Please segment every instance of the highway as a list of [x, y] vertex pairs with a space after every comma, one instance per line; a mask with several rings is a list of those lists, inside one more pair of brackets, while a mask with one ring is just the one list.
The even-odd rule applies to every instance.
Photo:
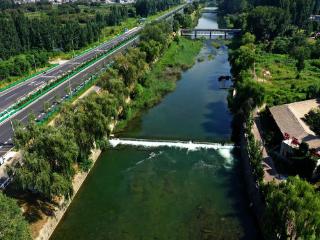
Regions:
[[[114, 55], [120, 51], [122, 51], [136, 42], [139, 39], [136, 37], [129, 41], [128, 40], [135, 36], [142, 30], [143, 26], [140, 26], [132, 29], [121, 35], [81, 55], [76, 57], [65, 63], [24, 82], [19, 84], [0, 93], [0, 112], [11, 106], [19, 99], [29, 94], [41, 85], [45, 85], [49, 80], [58, 79], [69, 74], [77, 68], [81, 66], [85, 63], [94, 59], [103, 54], [108, 52], [116, 46], [120, 45], [120, 43], [127, 41], [123, 46], [115, 51], [112, 51], [104, 57], [57, 86], [41, 97], [13, 115], [0, 123], [0, 160], [13, 146], [13, 133], [12, 122], [16, 120], [26, 124], [31, 113], [33, 113], [36, 117], [36, 119], [40, 119], [44, 117], [44, 103], [48, 102], [51, 107], [55, 107], [58, 103], [55, 101], [60, 98], [61, 102], [70, 97], [67, 89], [71, 88], [73, 92], [78, 88], [86, 83], [92, 74], [94, 74], [98, 72], [106, 66]], [[182, 9], [185, 5], [182, 6], [164, 15], [167, 18]]]
[[79, 67], [91, 60], [109, 51], [120, 43], [138, 33], [141, 29], [141, 27], [137, 27], [97, 47], [83, 54], [72, 59], [67, 62], [37, 76], [19, 84], [0, 93], [0, 113], [7, 109], [15, 103], [20, 99], [34, 91], [37, 88], [46, 85], [49, 81], [58, 79], [70, 73]]
[[[10, 149], [13, 145], [12, 139], [13, 133], [12, 122], [16, 120], [22, 123], [26, 124], [31, 113], [35, 115], [37, 120], [43, 118], [44, 114], [44, 103], [48, 102], [50, 107], [54, 107], [58, 104], [57, 99], [61, 102], [65, 100], [70, 97], [69, 87], [73, 91], [71, 92], [75, 92], [79, 86], [83, 85], [90, 77], [92, 75], [98, 72], [105, 66], [116, 53], [119, 53], [119, 50], [103, 58], [90, 66], [59, 85], [37, 100], [27, 106], [20, 111], [11, 118], [1, 123], [0, 124], [0, 156]], [[123, 46], [120, 51], [124, 50], [135, 42], [137, 41], [137, 39], [133, 39]]]

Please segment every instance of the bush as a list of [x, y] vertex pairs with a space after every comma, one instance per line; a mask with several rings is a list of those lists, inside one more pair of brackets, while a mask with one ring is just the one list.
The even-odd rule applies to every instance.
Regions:
[[307, 114], [306, 114], [304, 119], [306, 123], [310, 126], [310, 129], [316, 133], [318, 135], [320, 135], [320, 110], [318, 107], [317, 109], [313, 109]]
[[316, 67], [320, 69], [320, 59], [314, 59], [316, 60], [311, 60], [310, 63], [310, 65]]

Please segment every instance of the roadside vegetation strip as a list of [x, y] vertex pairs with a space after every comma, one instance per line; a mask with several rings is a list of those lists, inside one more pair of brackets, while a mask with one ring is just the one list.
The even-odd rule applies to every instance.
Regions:
[[[70, 95], [71, 96], [64, 101], [66, 102], [72, 102], [82, 94], [90, 88], [91, 88], [98, 78], [98, 76], [97, 75], [93, 75], [89, 80], [89, 81], [82, 86], [76, 90], [76, 92]], [[58, 105], [53, 108], [53, 109], [46, 113], [45, 117], [38, 121], [37, 122], [38, 124], [42, 125], [46, 124], [56, 116], [60, 109], [61, 105], [61, 104]]]
[[[0, 93], [23, 82], [28, 80], [41, 74], [44, 72], [48, 71], [55, 67], [59, 65], [60, 64], [53, 64], [53, 65], [43, 70], [30, 75], [12, 83], [7, 85], [6, 87], [0, 88]], [[117, 34], [106, 40], [102, 42], [98, 42], [98, 44], [88, 48], [75, 55], [71, 60], [78, 57], [82, 56], [87, 53], [93, 50], [98, 48], [104, 44], [115, 39], [121, 35], [121, 33], [117, 33]], [[150, 21], [156, 21], [160, 18], [164, 17], [170, 13], [183, 8], [184, 5], [180, 5], [176, 7], [174, 7], [160, 13], [147, 18]], [[134, 27], [138, 27], [139, 24], [135, 24]]]
[[23, 78], [8, 85], [6, 87], [0, 88], [0, 93], [4, 91], [21, 83], [31, 79], [32, 78], [33, 78], [43, 73], [44, 72], [48, 71], [58, 66], [60, 64], [53, 64], [53, 65], [45, 69], [35, 73]]
[[[107, 53], [102, 55], [98, 58], [97, 58], [92, 61], [88, 62], [69, 75], [62, 78], [60, 81], [53, 83], [46, 88], [47, 89], [42, 89], [37, 92], [33, 95], [30, 95], [30, 98], [25, 101], [26, 102], [19, 103], [16, 105], [14, 110], [7, 115], [1, 118], [0, 119], [0, 123], [4, 121], [12, 116], [42, 96], [59, 85], [68, 80], [86, 68], [91, 66], [102, 59], [109, 56], [127, 44], [133, 41], [138, 37], [134, 36], [113, 49]], [[89, 78], [93, 76], [91, 75], [90, 74]]]

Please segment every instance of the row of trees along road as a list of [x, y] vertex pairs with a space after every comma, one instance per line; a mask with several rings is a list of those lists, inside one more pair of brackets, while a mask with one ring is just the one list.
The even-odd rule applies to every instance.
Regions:
[[[291, 165], [295, 169], [294, 173], [301, 177], [290, 177], [279, 185], [263, 183], [262, 163], [261, 150], [252, 137], [250, 120], [252, 111], [264, 103], [266, 93], [264, 85], [254, 79], [256, 61], [258, 56], [266, 53], [276, 53], [285, 54], [296, 60], [296, 68], [299, 73], [304, 67], [304, 59], [319, 57], [319, 39], [311, 44], [307, 40], [310, 33], [319, 30], [319, 24], [309, 21], [310, 14], [319, 14], [320, 1], [316, 0], [286, 0], [282, 1], [264, 0], [244, 0], [240, 1], [232, 0], [220, 0], [219, 5], [225, 14], [224, 19], [226, 25], [243, 29], [243, 35], [239, 38], [235, 38], [230, 46], [231, 50], [229, 58], [232, 66], [232, 73], [235, 79], [235, 87], [237, 92], [234, 98], [230, 93], [228, 100], [230, 108], [233, 113], [233, 136], [235, 140], [239, 140], [239, 131], [245, 121], [248, 127], [247, 131], [251, 164], [253, 168], [253, 173], [259, 186], [266, 205], [265, 214], [263, 218], [263, 234], [265, 239], [320, 239], [320, 196], [315, 187], [305, 180], [310, 180], [314, 164], [307, 147], [303, 143], [295, 155], [289, 160], [295, 163]], [[319, 88], [311, 88], [308, 97], [319, 95]]]
[[[154, 62], [168, 47], [172, 39], [172, 25], [168, 22], [160, 22], [147, 25], [141, 34], [141, 40], [137, 48], [130, 48], [125, 54], [120, 54], [115, 58], [114, 63], [99, 79], [98, 84], [102, 90], [98, 93], [94, 93], [80, 100], [75, 104], [66, 103], [61, 107], [59, 116], [56, 118], [54, 126], [38, 125], [33, 120], [35, 116], [30, 116], [30, 122], [25, 126], [19, 123], [14, 123], [15, 132], [14, 137], [15, 146], [23, 152], [24, 164], [15, 169], [15, 174], [12, 186], [20, 191], [24, 191], [37, 196], [49, 202], [58, 197], [70, 198], [73, 192], [72, 180], [77, 171], [88, 171], [92, 164], [90, 157], [91, 150], [97, 147], [103, 150], [107, 145], [106, 137], [110, 134], [110, 126], [117, 121], [126, 120], [130, 115], [131, 109], [143, 94], [144, 89], [151, 87], [145, 76]], [[0, 233], [5, 235], [3, 239], [12, 239], [6, 229], [8, 225], [0, 217]], [[20, 221], [20, 212], [16, 211], [14, 216]], [[25, 223], [20, 225], [23, 231], [27, 231]], [[30, 239], [28, 234], [18, 239]], [[11, 229], [12, 232], [21, 231], [21, 229]], [[129, 97], [131, 101], [127, 101]]]
[[[140, 0], [133, 6], [121, 6], [117, 5], [111, 6], [107, 12], [103, 11], [99, 11], [99, 4], [93, 5], [97, 10], [90, 13], [86, 10], [82, 11], [79, 7], [78, 3], [74, 3], [59, 5], [57, 9], [52, 7], [51, 3], [42, 3], [30, 5], [16, 5], [9, 1], [4, 2], [0, 6], [0, 29], [0, 69], [0, 81], [11, 76], [21, 76], [27, 73], [32, 69], [36, 67], [41, 67], [47, 64], [50, 53], [62, 51], [66, 52], [75, 49], [80, 49], [93, 42], [97, 41], [104, 27], [118, 25], [129, 17], [146, 16], [156, 13], [158, 11], [165, 10], [172, 6], [180, 3], [180, 0], [162, 0], [158, 1], [148, 0]], [[37, 13], [39, 14], [35, 17], [30, 13]]]

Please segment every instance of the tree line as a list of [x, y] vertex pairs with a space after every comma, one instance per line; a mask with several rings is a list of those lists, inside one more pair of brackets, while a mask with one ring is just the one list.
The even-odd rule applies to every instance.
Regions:
[[238, 28], [244, 29], [256, 35], [258, 40], [266, 40], [275, 38], [276, 36], [289, 35], [298, 28], [303, 28], [309, 32], [315, 30], [319, 29], [319, 23], [309, 21], [310, 16], [313, 14], [319, 14], [320, 6], [320, 1], [316, 0], [309, 0], [305, 1], [301, 0], [284, 0], [280, 1], [268, 0], [240, 0], [242, 1], [234, 0], [222, 0], [218, 2], [220, 7], [224, 12], [226, 14], [230, 14], [229, 21]]
[[[51, 3], [40, 2], [35, 4], [15, 5], [12, 1], [8, 0], [0, 3], [0, 61], [0, 80], [6, 79], [12, 76], [21, 76], [29, 73], [31, 69], [38, 67], [42, 67], [48, 64], [48, 60], [51, 55], [61, 51], [66, 52], [83, 48], [89, 44], [98, 40], [102, 30], [106, 26], [115, 26], [120, 24], [129, 17], [136, 17], [137, 15], [146, 16], [166, 9], [181, 2], [177, 0], [169, 0], [157, 1], [147, 0], [139, 1], [133, 6], [125, 6], [114, 5], [108, 8], [108, 12], [91, 10], [90, 12], [86, 9], [82, 13], [77, 3], [73, 3], [60, 5], [54, 10]], [[37, 17], [32, 17], [26, 16], [28, 12], [46, 13]], [[190, 23], [190, 19], [188, 19], [184, 16], [185, 25]], [[88, 3], [80, 3], [87, 5], [93, 5]]]
[[46, 66], [48, 62], [49, 58], [49, 53], [45, 51], [31, 51], [26, 54], [20, 54], [16, 56], [9, 58], [8, 60], [0, 61], [0, 81], [8, 78], [11, 76], [23, 76], [23, 75], [28, 73], [33, 69]]
[[[157, 58], [159, 58], [170, 45], [174, 38], [172, 34], [173, 28], [172, 23], [164, 21], [147, 25], [141, 33], [140, 42], [136, 48], [129, 48], [126, 53], [121, 53], [116, 56], [112, 65], [99, 79], [97, 83], [102, 90], [98, 93], [93, 93], [74, 104], [67, 103], [60, 107], [60, 114], [55, 120], [54, 126], [44, 125], [38, 125], [34, 120], [34, 116], [30, 115], [30, 119], [27, 125], [16, 122], [14, 124], [14, 145], [23, 152], [23, 165], [11, 170], [15, 172], [12, 185], [20, 191], [24, 191], [34, 194], [50, 201], [57, 196], [68, 198], [73, 194], [72, 180], [77, 171], [88, 171], [93, 163], [90, 157], [92, 149], [97, 148], [103, 149], [108, 145], [107, 140], [113, 125], [118, 121], [124, 121], [131, 117], [131, 111], [143, 96], [143, 92], [152, 86], [146, 77]], [[19, 239], [30, 239], [26, 225], [16, 204], [13, 205], [16, 210], [9, 214], [14, 214], [13, 221], [21, 221], [21, 229], [10, 229], [11, 232], [19, 232], [24, 235]], [[7, 230], [7, 226], [0, 218], [0, 231], [2, 226], [6, 239], [11, 239]], [[9, 205], [4, 201], [5, 206]]]
[[15, 55], [33, 50], [39, 50], [54, 51], [56, 50], [69, 51], [73, 49], [79, 49], [97, 40], [101, 33], [101, 29], [105, 26], [112, 26], [117, 25], [122, 21], [128, 17], [127, 8], [119, 6], [113, 6], [109, 14], [102, 15], [97, 13], [95, 18], [92, 19], [85, 23], [81, 23], [75, 20], [71, 20], [65, 23], [54, 16], [35, 18], [26, 17], [23, 12], [14, 10], [0, 13], [0, 58], [4, 60]]
[[[239, 38], [234, 38], [230, 46], [229, 60], [232, 67], [231, 71], [235, 80], [234, 84], [236, 91], [235, 97], [229, 94], [228, 100], [230, 109], [233, 114], [233, 140], [239, 141], [240, 131], [245, 130], [248, 142], [248, 151], [250, 162], [266, 208], [262, 217], [264, 225], [262, 231], [265, 239], [319, 239], [320, 235], [320, 196], [315, 186], [310, 184], [316, 165], [315, 159], [307, 144], [301, 143], [298, 149], [294, 150], [292, 155], [287, 159], [289, 174], [297, 177], [291, 177], [279, 184], [267, 184], [263, 182], [263, 173], [261, 147], [252, 137], [251, 128], [251, 113], [258, 107], [265, 103], [266, 91], [264, 85], [255, 80], [255, 64], [259, 55], [267, 53], [285, 54], [294, 60], [297, 73], [297, 81], [300, 81], [300, 74], [305, 65], [305, 59], [313, 59], [311, 63], [317, 66], [319, 55], [319, 40], [308, 41], [308, 38], [313, 31], [319, 31], [319, 25], [309, 20], [310, 15], [319, 13], [319, 1], [311, 0], [306, 1], [292, 0], [274, 1], [270, 0], [250, 1], [243, 0], [241, 1], [220, 1], [220, 6], [226, 14], [224, 20], [229, 27], [238, 27], [243, 29], [243, 33]], [[305, 89], [307, 98], [319, 96], [319, 87], [312, 85]], [[243, 123], [246, 123], [247, 129], [243, 129]]]
[[146, 17], [150, 15], [154, 14], [157, 12], [166, 10], [175, 5], [177, 5], [181, 3], [181, 0], [137, 0], [135, 4], [136, 11], [137, 15], [139, 15], [142, 17]]

